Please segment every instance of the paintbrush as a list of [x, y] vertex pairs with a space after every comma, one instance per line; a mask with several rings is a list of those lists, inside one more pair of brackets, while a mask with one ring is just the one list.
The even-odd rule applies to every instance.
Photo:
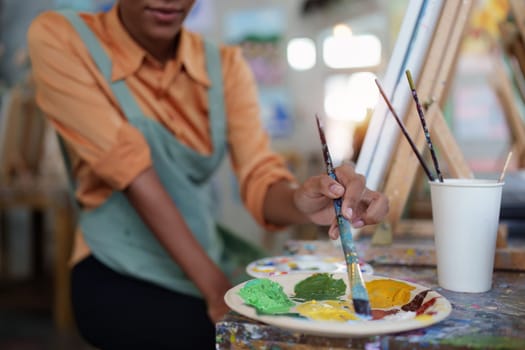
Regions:
[[510, 151], [507, 156], [506, 160], [504, 164], [503, 169], [498, 179], [498, 182], [503, 182], [507, 168], [509, 164], [510, 160], [512, 156], [512, 151]]
[[440, 182], [443, 182], [443, 177], [440, 170], [439, 165], [434, 149], [426, 122], [423, 110], [420, 103], [410, 70], [406, 70], [406, 74], [412, 94], [420, 120], [424, 133], [431, 155], [438, 178]]
[[[333, 202], [335, 210], [339, 233], [347, 267], [348, 279], [355, 313], [368, 317], [371, 316], [371, 309], [368, 295], [358, 261], [358, 257], [353, 240], [350, 224], [348, 220], [341, 213], [342, 202], [341, 198], [337, 198]], [[317, 115], [316, 116], [317, 125], [322, 146], [323, 153], [327, 174], [333, 179], [338, 181], [335, 172], [327, 144], [323, 128]]]
[[427, 165], [410, 136], [408, 132], [400, 119], [394, 109], [382, 88], [377, 78], [375, 82], [379, 90], [391, 113], [394, 117], [400, 128], [405, 137], [409, 143], [413, 151], [417, 157], [427, 176], [430, 181], [434, 181], [435, 178], [430, 171]]

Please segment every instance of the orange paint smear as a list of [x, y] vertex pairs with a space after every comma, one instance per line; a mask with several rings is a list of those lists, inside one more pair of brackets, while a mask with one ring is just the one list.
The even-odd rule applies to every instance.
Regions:
[[368, 292], [371, 307], [377, 309], [383, 309], [401, 306], [406, 304], [411, 298], [411, 291], [415, 289], [415, 287], [406, 283], [389, 279], [376, 279], [366, 283], [366, 288]]

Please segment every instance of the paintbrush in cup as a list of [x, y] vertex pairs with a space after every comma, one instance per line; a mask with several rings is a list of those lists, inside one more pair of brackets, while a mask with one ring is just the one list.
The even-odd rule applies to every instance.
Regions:
[[[338, 198], [333, 201], [339, 232], [340, 239], [345, 257], [347, 267], [348, 279], [354, 310], [357, 314], [368, 317], [371, 317], [371, 309], [368, 294], [361, 272], [358, 260], [358, 257], [352, 235], [350, 223], [342, 214], [341, 210], [342, 204], [341, 198]], [[316, 116], [317, 125], [322, 146], [324, 160], [327, 173], [332, 179], [338, 181], [335, 172], [327, 144], [323, 128], [317, 115]]]
[[415, 86], [412, 77], [410, 70], [406, 70], [406, 74], [409, 84], [419, 117], [424, 133], [431, 155], [438, 178], [440, 182], [443, 182], [443, 177], [440, 170], [438, 161], [434, 149], [426, 122], [423, 110], [419, 100]]
[[394, 117], [400, 128], [405, 137], [409, 143], [413, 151], [417, 157], [427, 176], [430, 181], [434, 181], [435, 178], [430, 171], [427, 165], [410, 136], [408, 132], [400, 119], [395, 111], [393, 107], [382, 88], [377, 78], [375, 82], [381, 94], [391, 113]]
[[503, 169], [498, 179], [498, 182], [503, 182], [507, 168], [509, 164], [510, 160], [512, 156], [512, 151], [510, 151], [507, 156], [506, 160], [504, 164]]

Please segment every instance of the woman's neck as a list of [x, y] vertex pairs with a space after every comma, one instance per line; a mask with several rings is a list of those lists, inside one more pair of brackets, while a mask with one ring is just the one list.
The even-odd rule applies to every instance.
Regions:
[[168, 42], [162, 42], [149, 40], [145, 40], [142, 42], [133, 37], [137, 41], [141, 47], [147, 51], [150, 55], [160, 62], [164, 63], [175, 56], [179, 45], [180, 37], [180, 31], [176, 37], [172, 40]]

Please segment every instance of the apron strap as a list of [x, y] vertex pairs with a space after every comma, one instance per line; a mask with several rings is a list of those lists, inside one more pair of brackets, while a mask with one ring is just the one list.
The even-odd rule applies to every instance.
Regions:
[[[111, 78], [112, 64], [110, 59], [101, 46], [98, 39], [90, 29], [74, 10], [64, 9], [56, 11], [65, 17], [73, 26], [82, 39], [89, 51], [99, 70], [106, 80], [111, 84], [116, 97], [124, 111], [126, 117], [136, 115], [135, 111], [140, 111], [133, 98], [128, 99], [125, 93], [122, 93], [123, 88], [126, 89], [125, 83], [123, 80], [115, 83], [111, 83]], [[76, 200], [75, 195], [77, 184], [72, 171], [72, 164], [66, 146], [64, 139], [57, 133], [56, 133], [60, 150], [66, 170], [71, 194], [78, 210], [82, 205]], [[113, 89], [113, 85], [117, 85], [117, 91]], [[127, 103], [121, 103], [125, 101]]]
[[[220, 53], [217, 47], [207, 41], [204, 41], [204, 45], [206, 58], [206, 66], [208, 75], [211, 82], [211, 86], [208, 91], [208, 99], [212, 138], [215, 150], [222, 149], [221, 145], [224, 141], [226, 133], [226, 124], [224, 100], [223, 83]], [[222, 159], [222, 154], [216, 156]], [[217, 153], [223, 153], [221, 152], [214, 152]]]
[[105, 79], [109, 84], [118, 102], [120, 107], [123, 111], [126, 118], [130, 121], [132, 121], [141, 115], [141, 110], [126, 85], [124, 80], [112, 81], [112, 62], [100, 44], [99, 40], [92, 31], [78, 15], [75, 11], [66, 9], [57, 11], [67, 18], [73, 26], [90, 52], [92, 58]]
[[66, 9], [56, 11], [66, 17], [73, 26], [89, 50], [94, 61], [102, 74], [107, 81], [111, 81], [111, 77], [112, 65], [111, 61], [100, 45], [98, 39], [90, 29], [74, 10], [67, 9]]

